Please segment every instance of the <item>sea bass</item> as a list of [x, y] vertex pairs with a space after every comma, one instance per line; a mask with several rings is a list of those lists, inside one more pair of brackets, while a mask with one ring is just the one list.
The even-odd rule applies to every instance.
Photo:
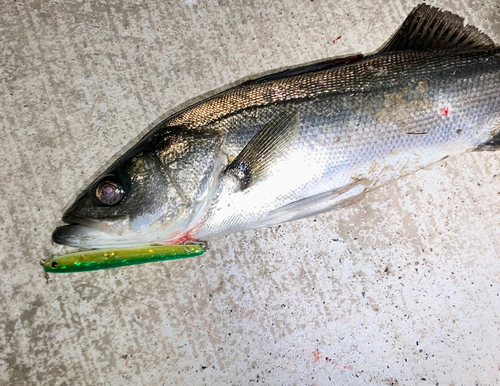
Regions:
[[54, 242], [85, 248], [98, 248], [147, 244], [175, 244], [190, 240], [206, 240], [222, 235], [297, 219], [347, 205], [370, 190], [450, 156], [468, 151], [493, 150], [500, 146], [500, 50], [489, 37], [454, 14], [421, 4], [411, 12], [401, 27], [381, 50], [369, 56], [355, 55], [285, 71], [241, 84], [181, 111], [161, 122], [85, 190], [62, 217], [68, 225], [57, 228], [53, 235]]

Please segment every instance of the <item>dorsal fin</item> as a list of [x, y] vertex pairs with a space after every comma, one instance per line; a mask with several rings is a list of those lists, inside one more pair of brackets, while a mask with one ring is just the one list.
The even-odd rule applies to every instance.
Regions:
[[342, 65], [356, 62], [362, 59], [363, 55], [359, 54], [346, 57], [331, 59], [294, 68], [288, 69], [245, 82], [241, 84], [243, 85], [257, 84], [266, 81], [281, 79], [313, 72], [321, 71]]
[[459, 50], [491, 49], [495, 47], [494, 43], [491, 38], [473, 26], [464, 24], [463, 18], [448, 11], [444, 11], [426, 4], [420, 4], [413, 9], [403, 23], [401, 27], [383, 48], [380, 52], [406, 51], [413, 50], [438, 49]]

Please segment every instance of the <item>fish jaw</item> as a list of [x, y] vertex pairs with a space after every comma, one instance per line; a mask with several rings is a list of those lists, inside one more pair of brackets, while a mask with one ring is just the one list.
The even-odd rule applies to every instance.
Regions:
[[164, 239], [169, 237], [163, 232], [153, 232], [141, 233], [130, 231], [123, 232], [119, 234], [105, 232], [88, 226], [77, 224], [70, 224], [57, 227], [52, 236], [53, 241], [57, 243], [80, 248], [87, 248], [91, 249], [98, 248], [127, 247], [148, 244], [162, 244]]
[[62, 219], [68, 224], [58, 227], [53, 233], [52, 238], [55, 243], [81, 248], [103, 248], [126, 247], [148, 244], [158, 244], [171, 245], [175, 243], [169, 241], [178, 239], [180, 234], [186, 234], [185, 229], [189, 229], [190, 218], [187, 216], [181, 216], [171, 224], [167, 225], [158, 222], [151, 224], [147, 223], [148, 216], [139, 217], [132, 221], [128, 218], [120, 218], [109, 221], [83, 218], [66, 213]]
[[52, 235], [52, 238], [55, 243], [82, 248], [98, 248], [111, 247], [115, 245], [111, 238], [107, 233], [82, 225], [72, 224], [61, 226], [56, 228]]

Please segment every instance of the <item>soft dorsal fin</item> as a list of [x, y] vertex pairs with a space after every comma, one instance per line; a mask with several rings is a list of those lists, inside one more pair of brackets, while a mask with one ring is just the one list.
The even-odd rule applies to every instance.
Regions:
[[438, 49], [459, 50], [491, 49], [495, 47], [494, 43], [491, 38], [473, 26], [464, 24], [463, 18], [448, 11], [444, 11], [426, 4], [420, 4], [412, 10], [403, 23], [401, 27], [383, 48], [380, 52], [406, 51], [413, 50]]

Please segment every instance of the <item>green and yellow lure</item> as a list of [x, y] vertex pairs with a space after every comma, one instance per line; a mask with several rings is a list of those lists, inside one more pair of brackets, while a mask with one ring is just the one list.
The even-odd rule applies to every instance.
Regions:
[[59, 256], [55, 256], [48, 260], [41, 260], [45, 272], [63, 273], [68, 272], [79, 272], [106, 269], [166, 260], [172, 260], [197, 256], [203, 254], [207, 249], [205, 243], [199, 242], [191, 244], [175, 245], [164, 246], [152, 245], [124, 248], [87, 250]]

